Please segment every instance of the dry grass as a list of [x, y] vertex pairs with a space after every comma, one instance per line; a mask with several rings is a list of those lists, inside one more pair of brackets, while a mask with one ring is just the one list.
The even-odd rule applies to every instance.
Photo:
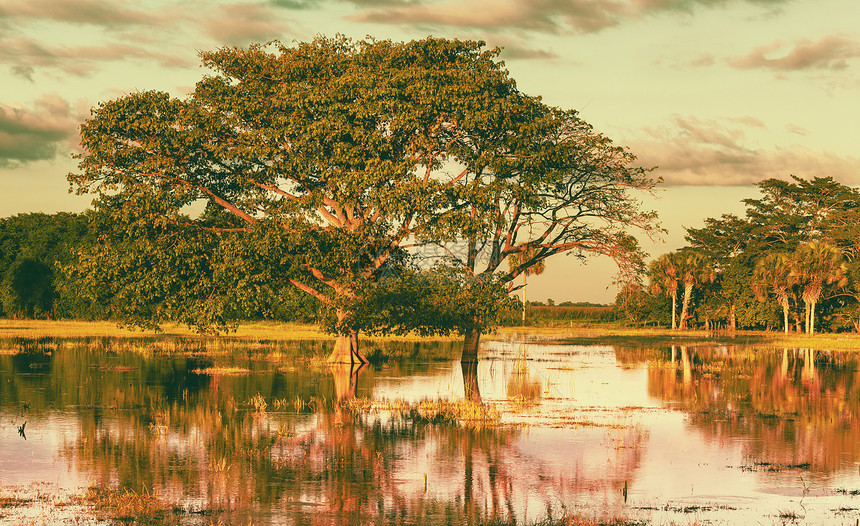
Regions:
[[[315, 325], [292, 323], [260, 322], [239, 324], [233, 331], [219, 335], [202, 335], [187, 327], [176, 324], [163, 324], [160, 332], [120, 327], [114, 322], [101, 321], [97, 322], [65, 320], [22, 320], [0, 319], [0, 338], [42, 338], [46, 337], [65, 338], [103, 337], [132, 338], [163, 336], [204, 339], [230, 339], [246, 341], [296, 341], [333, 339], [332, 335], [321, 330]], [[459, 340], [461, 336], [439, 337], [423, 337], [413, 333], [401, 336], [364, 336], [364, 340], [377, 341], [446, 341]]]
[[828, 333], [809, 335], [797, 333], [754, 331], [731, 331], [677, 330], [648, 328], [640, 329], [606, 326], [578, 326], [580, 327], [536, 328], [528, 327], [504, 328], [497, 330], [496, 337], [502, 339], [537, 338], [575, 344], [614, 344], [663, 346], [668, 345], [749, 345], [772, 348], [804, 348], [820, 350], [860, 350], [860, 334], [848, 333], [832, 334]]
[[200, 368], [194, 369], [189, 372], [199, 375], [223, 376], [236, 375], [243, 375], [250, 374], [250, 370], [246, 368], [235, 367], [215, 366], [217, 367]]
[[[750, 345], [777, 348], [804, 348], [826, 350], [860, 350], [860, 334], [849, 333], [808, 335], [796, 333], [753, 331], [730, 331], [675, 330], [651, 328], [638, 329], [608, 325], [583, 325], [571, 327], [501, 327], [493, 334], [486, 335], [485, 339], [539, 339], [571, 344], [613, 344], [647, 346], [686, 345]], [[332, 340], [333, 336], [320, 330], [317, 326], [304, 324], [263, 322], [241, 324], [232, 332], [218, 336], [201, 335], [186, 327], [174, 324], [163, 325], [161, 333], [123, 328], [111, 322], [0, 319], [0, 338], [66, 338], [111, 337], [132, 340], [149, 337], [169, 337], [200, 341], [210, 351], [216, 351], [226, 344], [228, 353], [232, 343], [288, 342], [318, 340]], [[400, 341], [404, 342], [427, 341], [458, 341], [461, 337], [457, 335], [442, 337], [424, 337], [411, 334], [403, 336], [365, 337], [364, 341]], [[0, 349], [0, 354], [14, 354], [16, 350]]]
[[359, 414], [384, 412], [397, 415], [406, 416], [418, 422], [425, 423], [455, 423], [465, 428], [474, 429], [493, 428], [501, 426], [501, 413], [495, 406], [467, 400], [452, 401], [444, 400], [426, 400], [418, 402], [408, 402], [399, 399], [393, 400], [373, 400], [365, 398], [344, 399], [341, 404], [351, 411]]
[[127, 490], [123, 491], [92, 487], [86, 492], [82, 500], [92, 509], [99, 520], [112, 520], [137, 524], [179, 524], [179, 518], [176, 512], [177, 508], [152, 495], [142, 494]]

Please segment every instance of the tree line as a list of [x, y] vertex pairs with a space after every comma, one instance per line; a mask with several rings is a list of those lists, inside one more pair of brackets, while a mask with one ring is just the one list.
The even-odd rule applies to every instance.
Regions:
[[793, 176], [790, 180], [768, 179], [757, 184], [761, 197], [744, 199], [746, 210], [743, 216], [728, 214], [706, 220], [703, 228], [687, 228], [686, 246], [655, 259], [633, 279], [627, 281], [616, 298], [616, 310], [633, 323], [654, 323], [680, 329], [692, 327], [773, 330], [803, 332], [860, 330], [860, 211], [860, 191], [827, 178], [804, 179]]
[[[106, 280], [99, 283], [84, 278], [85, 271], [79, 267], [79, 255], [92, 253], [104, 239], [114, 235], [108, 222], [93, 211], [79, 214], [62, 212], [53, 214], [29, 213], [0, 219], [0, 286], [0, 315], [11, 318], [101, 320], [112, 320], [133, 325], [155, 327], [154, 318], [144, 318], [134, 312], [147, 302], [138, 299], [130, 311], [127, 306], [128, 296], [116, 294], [117, 285]], [[431, 268], [386, 276], [385, 293], [374, 298], [367, 298], [363, 316], [375, 316], [391, 330], [396, 323], [415, 331], [417, 317], [425, 318], [425, 326], [434, 326], [437, 333], [447, 326], [456, 331], [456, 317], [462, 314], [451, 301], [459, 286], [437, 269]], [[230, 321], [273, 321], [323, 324], [331, 329], [326, 308], [313, 297], [291, 286], [275, 290], [263, 288], [238, 294], [257, 293], [255, 301], [233, 312]], [[529, 301], [528, 324], [566, 324], [571, 321], [602, 322], [615, 320], [611, 307], [585, 302], [555, 302], [551, 298], [547, 302]], [[521, 324], [522, 305], [516, 297], [496, 297], [493, 323], [512, 326]], [[157, 297], [147, 296], [150, 310], [157, 310]], [[225, 290], [217, 292], [223, 300]]]

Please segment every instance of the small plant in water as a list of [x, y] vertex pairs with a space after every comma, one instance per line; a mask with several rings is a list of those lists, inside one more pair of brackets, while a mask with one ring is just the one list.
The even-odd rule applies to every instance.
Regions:
[[259, 415], [264, 415], [268, 406], [266, 400], [259, 392], [250, 399], [250, 402], [255, 408], [254, 412]]
[[495, 406], [468, 400], [453, 401], [445, 400], [426, 400], [416, 403], [411, 403], [400, 400], [393, 400], [383, 401], [358, 398], [345, 400], [340, 403], [355, 413], [367, 413], [383, 411], [409, 418], [416, 422], [433, 423], [454, 423], [467, 428], [476, 429], [490, 427], [498, 427], [501, 423], [501, 413]]

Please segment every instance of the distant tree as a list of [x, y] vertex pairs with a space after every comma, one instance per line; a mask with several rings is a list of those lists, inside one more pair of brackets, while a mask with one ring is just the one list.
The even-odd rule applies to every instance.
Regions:
[[684, 293], [681, 313], [680, 318], [680, 328], [683, 329], [687, 327], [687, 321], [690, 316], [690, 305], [694, 288], [707, 283], [712, 283], [716, 278], [716, 273], [713, 260], [707, 256], [701, 253], [693, 251], [678, 253], [676, 263], [677, 271], [684, 286]]
[[31, 317], [57, 316], [62, 317], [77, 316], [83, 313], [74, 293], [66, 293], [68, 288], [62, 268], [72, 260], [77, 249], [90, 242], [91, 234], [88, 218], [84, 215], [65, 213], [49, 214], [34, 213], [18, 215], [0, 219], [0, 299], [3, 311], [8, 315]]
[[[521, 299], [522, 309], [521, 323], [524, 326], [526, 322], [526, 314], [528, 302], [526, 297], [527, 283], [527, 277], [530, 275], [541, 275], [545, 270], [545, 260], [540, 260], [528, 267], [522, 272], [523, 276], [522, 295]], [[509, 268], [512, 270], [524, 264], [525, 262], [534, 257], [536, 249], [532, 248], [525, 251], [515, 252], [509, 257]]]
[[807, 180], [792, 176], [789, 180], [767, 179], [757, 184], [762, 196], [758, 198], [743, 200], [747, 208], [744, 217], [726, 214], [717, 219], [706, 219], [704, 228], [687, 230], [686, 238], [690, 249], [706, 254], [715, 260], [721, 290], [732, 320], [738, 319], [743, 325], [750, 327], [769, 323], [768, 304], [757, 301], [751, 287], [757, 262], [771, 253], [792, 253], [799, 245], [812, 241], [825, 241], [836, 244], [847, 257], [857, 251], [857, 235], [860, 222], [860, 193], [857, 189], [838, 183], [831, 178], [815, 178]]
[[650, 309], [650, 303], [651, 296], [646, 292], [644, 287], [641, 282], [636, 283], [626, 283], [621, 286], [617, 294], [613, 305], [616, 315], [620, 319], [625, 319], [631, 321], [637, 329], [643, 321], [647, 319]]
[[760, 301], [765, 301], [768, 291], [772, 291], [776, 296], [779, 304], [782, 308], [784, 325], [784, 331], [787, 335], [789, 331], [789, 300], [793, 283], [796, 279], [792, 276], [793, 264], [790, 255], [782, 253], [772, 253], [763, 257], [757, 264], [751, 285]]
[[647, 271], [650, 281], [650, 288], [652, 293], [656, 295], [663, 294], [671, 298], [672, 303], [671, 324], [672, 329], [677, 328], [676, 319], [676, 314], [677, 310], [676, 305], [678, 289], [681, 281], [681, 277], [680, 259], [677, 253], [668, 253], [659, 257], [650, 264]]
[[52, 313], [52, 308], [55, 292], [53, 284], [53, 273], [51, 267], [46, 264], [36, 260], [25, 258], [16, 261], [9, 269], [7, 273], [7, 279], [9, 287], [9, 293], [7, 299], [8, 309], [12, 312], [28, 318], [41, 317], [50, 317]]
[[830, 244], [819, 242], [810, 242], [799, 246], [792, 256], [792, 269], [789, 276], [792, 282], [798, 285], [802, 291], [801, 296], [806, 306], [806, 314], [805, 325], [807, 334], [814, 334], [816, 304], [821, 296], [825, 285], [835, 283], [841, 286], [847, 284], [847, 267], [838, 248]]

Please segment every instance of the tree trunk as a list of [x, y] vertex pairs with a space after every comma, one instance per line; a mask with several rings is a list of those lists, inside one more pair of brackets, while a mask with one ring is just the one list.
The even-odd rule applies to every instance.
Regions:
[[523, 275], [524, 282], [522, 292], [522, 320], [521, 325], [525, 327], [526, 319], [526, 298], [527, 276], [527, 272], [524, 272]]
[[464, 393], [465, 399], [475, 402], [480, 403], [482, 402], [478, 383], [477, 370], [478, 361], [461, 361], [461, 367], [463, 376], [464, 388]]
[[680, 329], [686, 329], [686, 322], [688, 315], [689, 302], [691, 297], [693, 286], [692, 284], [685, 284], [684, 292], [684, 296], [682, 305], [682, 309], [679, 322]]
[[672, 330], [676, 329], [676, 299], [677, 293], [676, 293], [672, 295]]
[[733, 302], [730, 309], [730, 330], [733, 332], [737, 330], [736, 304]]
[[463, 348], [461, 356], [461, 362], [469, 363], [478, 361], [477, 357], [480, 337], [481, 335], [481, 330], [476, 328], [470, 328], [465, 331]]
[[815, 318], [816, 300], [811, 300], [810, 313], [809, 334], [814, 334], [815, 330], [814, 328], [815, 322]]
[[358, 341], [358, 330], [350, 330], [348, 335], [339, 335], [336, 340], [334, 348], [327, 360], [328, 363], [345, 364], [366, 364], [368, 361], [359, 350]]
[[787, 299], [786, 301], [782, 303], [784, 319], [784, 327], [785, 334], [789, 334], [789, 305]]
[[[359, 350], [358, 337], [358, 329], [350, 328], [346, 334], [341, 334], [337, 337], [334, 348], [327, 360], [328, 363], [347, 364], [366, 364], [368, 361]], [[337, 314], [339, 325], [348, 315], [345, 311], [338, 310]]]

